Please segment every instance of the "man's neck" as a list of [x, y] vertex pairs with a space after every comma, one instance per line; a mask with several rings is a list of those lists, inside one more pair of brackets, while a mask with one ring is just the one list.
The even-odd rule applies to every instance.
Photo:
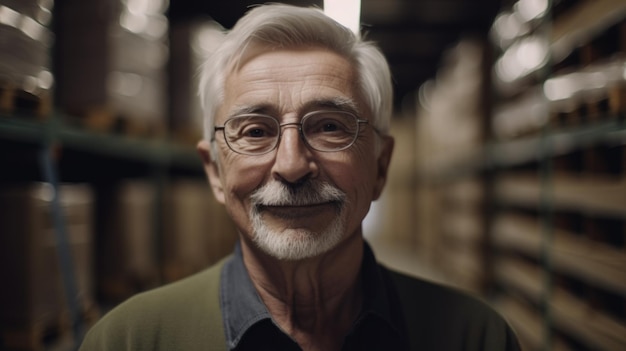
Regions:
[[256, 289], [277, 324], [305, 350], [314, 350], [318, 349], [329, 350], [340, 349], [343, 339], [360, 311], [362, 302], [362, 290], [360, 286], [360, 271], [363, 254], [363, 238], [359, 235], [354, 235], [329, 252], [319, 257], [298, 261], [287, 261], [277, 260], [262, 253], [256, 248], [242, 243], [244, 262]]

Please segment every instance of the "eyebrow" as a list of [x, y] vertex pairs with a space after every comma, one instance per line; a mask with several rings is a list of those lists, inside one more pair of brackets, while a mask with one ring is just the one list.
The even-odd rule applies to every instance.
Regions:
[[[308, 102], [300, 109], [304, 112], [302, 114], [319, 109], [330, 109], [348, 112], [358, 115], [358, 107], [356, 103], [353, 99], [345, 97], [332, 97], [330, 98], [325, 98], [315, 99]], [[227, 118], [229, 118], [245, 114], [261, 114], [274, 115], [276, 110], [277, 109], [268, 104], [261, 104], [257, 105], [252, 105], [248, 106], [244, 105], [236, 107], [229, 113]]]
[[353, 99], [345, 97], [334, 97], [332, 98], [317, 99], [309, 102], [305, 105], [307, 109], [314, 108], [319, 108], [319, 107], [339, 110], [353, 113], [358, 115], [358, 107], [356, 103]]
[[246, 106], [245, 105], [237, 107], [229, 113], [227, 118], [235, 117], [236, 116], [246, 114], [272, 114], [268, 111], [271, 111], [271, 107], [268, 105], [256, 105]]

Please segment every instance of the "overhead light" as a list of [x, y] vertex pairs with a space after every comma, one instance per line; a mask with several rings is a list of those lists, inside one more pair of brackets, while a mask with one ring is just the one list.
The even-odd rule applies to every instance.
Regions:
[[517, 11], [524, 20], [528, 22], [532, 20], [541, 18], [547, 13], [549, 5], [547, 0], [520, 0], [514, 6]]
[[360, 22], [361, 0], [324, 0], [324, 13], [328, 16], [334, 19], [334, 20], [348, 28], [358, 35], [360, 31]]
[[505, 82], [512, 82], [525, 76], [543, 67], [548, 62], [549, 49], [549, 45], [544, 38], [537, 36], [528, 36], [508, 48], [496, 63], [496, 72], [499, 78]]

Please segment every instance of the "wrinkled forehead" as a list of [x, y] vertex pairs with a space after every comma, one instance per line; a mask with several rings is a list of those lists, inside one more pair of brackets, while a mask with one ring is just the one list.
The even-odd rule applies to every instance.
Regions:
[[[324, 106], [336, 109], [344, 109], [362, 116], [369, 116], [358, 82], [354, 65], [344, 57], [329, 49], [317, 46], [295, 46], [280, 50], [263, 46], [249, 47], [248, 52], [237, 61], [238, 65], [233, 67], [227, 75], [225, 85], [228, 93], [221, 112], [232, 114], [230, 110], [236, 107], [247, 111], [253, 104], [255, 109], [263, 104], [268, 109], [270, 105], [274, 108], [282, 107], [289, 108], [289, 102], [298, 102], [298, 108], [307, 109], [317, 106]], [[259, 93], [259, 86], [263, 92]]]

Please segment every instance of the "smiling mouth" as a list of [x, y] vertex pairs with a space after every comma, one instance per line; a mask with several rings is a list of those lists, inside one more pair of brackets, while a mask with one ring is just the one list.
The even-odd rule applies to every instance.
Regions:
[[305, 205], [259, 205], [258, 209], [260, 213], [268, 213], [272, 216], [287, 219], [294, 219], [306, 217], [311, 217], [330, 210], [334, 211], [338, 213], [340, 208], [340, 202], [326, 202], [324, 203]]

